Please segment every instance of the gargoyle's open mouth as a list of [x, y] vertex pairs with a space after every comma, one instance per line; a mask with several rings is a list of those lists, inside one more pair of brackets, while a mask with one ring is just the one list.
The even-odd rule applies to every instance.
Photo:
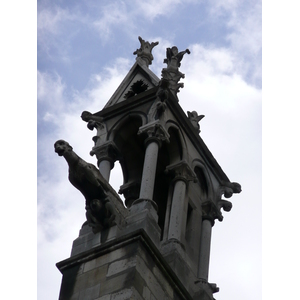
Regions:
[[63, 156], [64, 152], [64, 149], [60, 148], [55, 148], [55, 152], [58, 153], [59, 156]]

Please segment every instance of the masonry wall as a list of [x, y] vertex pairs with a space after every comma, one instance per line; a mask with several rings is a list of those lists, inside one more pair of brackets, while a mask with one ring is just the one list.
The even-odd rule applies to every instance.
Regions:
[[125, 237], [119, 238], [76, 255], [68, 259], [57, 264], [63, 275], [59, 300], [107, 300], [144, 299], [148, 300], [173, 299], [193, 299], [184, 288], [170, 269], [162, 257], [151, 244], [141, 230]]

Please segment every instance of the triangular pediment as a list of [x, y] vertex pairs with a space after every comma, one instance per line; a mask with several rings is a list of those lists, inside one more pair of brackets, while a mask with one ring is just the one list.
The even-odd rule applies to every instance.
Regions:
[[150, 89], [158, 85], [160, 79], [146, 66], [142, 64], [138, 61], [136, 61], [115, 92], [112, 96], [107, 103], [104, 108], [106, 108], [121, 102], [139, 93]]

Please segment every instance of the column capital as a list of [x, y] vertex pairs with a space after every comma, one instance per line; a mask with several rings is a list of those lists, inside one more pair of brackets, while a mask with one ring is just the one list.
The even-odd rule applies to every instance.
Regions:
[[207, 201], [203, 203], [202, 204], [202, 220], [208, 220], [210, 221], [212, 226], [214, 226], [215, 221], [213, 220], [217, 219], [220, 221], [224, 220], [223, 219], [223, 217], [221, 213], [219, 208], [212, 202], [211, 201]]
[[185, 160], [183, 160], [179, 162], [168, 166], [166, 168], [165, 173], [169, 174], [174, 177], [173, 178], [174, 182], [178, 180], [184, 181], [187, 185], [190, 181], [196, 182], [197, 181], [197, 177], [189, 165]]
[[147, 145], [152, 142], [156, 142], [161, 148], [162, 143], [165, 142], [169, 142], [169, 140], [170, 136], [165, 128], [158, 121], [154, 121], [154, 122], [149, 123], [139, 128], [138, 135], [143, 135], [146, 137], [145, 140], [145, 144]]
[[98, 161], [98, 165], [99, 165], [101, 161], [106, 160], [110, 161], [111, 165], [111, 168], [113, 168], [114, 164], [115, 161], [119, 159], [120, 159], [120, 153], [114, 142], [110, 141], [107, 142], [99, 146], [95, 147], [91, 150], [90, 155], [96, 155]]

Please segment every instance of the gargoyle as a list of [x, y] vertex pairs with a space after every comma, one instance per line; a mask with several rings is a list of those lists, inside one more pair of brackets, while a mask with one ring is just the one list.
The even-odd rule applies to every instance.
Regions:
[[74, 152], [72, 147], [64, 140], [57, 140], [54, 145], [55, 151], [59, 156], [63, 156], [66, 160], [69, 166], [69, 180], [73, 186], [81, 192], [85, 198], [86, 202], [86, 216], [88, 225], [92, 227], [94, 233], [100, 232], [103, 229], [114, 225], [116, 216], [114, 207], [110, 202], [108, 194], [110, 187], [97, 168], [92, 164], [88, 163], [81, 158]]

